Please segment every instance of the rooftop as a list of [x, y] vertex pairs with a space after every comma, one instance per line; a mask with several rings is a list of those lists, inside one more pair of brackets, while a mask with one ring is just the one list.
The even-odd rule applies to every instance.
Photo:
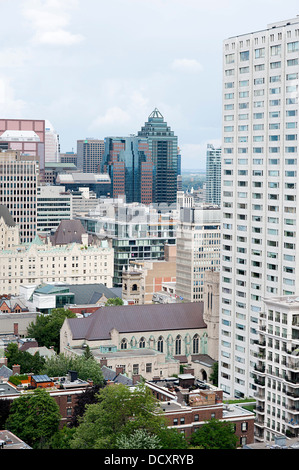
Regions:
[[110, 332], [114, 329], [121, 333], [127, 333], [153, 331], [182, 330], [189, 329], [207, 328], [203, 318], [203, 302], [199, 302], [191, 303], [145, 305], [101, 307], [86, 318], [74, 318], [66, 319], [72, 334], [73, 340], [84, 339], [91, 341], [105, 339], [110, 339]]

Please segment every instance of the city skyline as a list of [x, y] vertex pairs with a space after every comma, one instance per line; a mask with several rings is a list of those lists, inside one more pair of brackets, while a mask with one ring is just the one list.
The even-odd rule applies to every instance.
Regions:
[[157, 106], [177, 136], [182, 153], [182, 169], [205, 169], [206, 145], [210, 142], [216, 146], [221, 145], [222, 57], [223, 42], [226, 37], [264, 29], [265, 25], [284, 19], [295, 17], [299, 12], [294, 0], [286, 4], [281, 1], [270, 2], [266, 0], [247, 4], [233, 0], [225, 3], [215, 1], [208, 5], [194, 0], [183, 1], [179, 0], [155, 0], [148, 4], [141, 4], [135, 0], [105, 2], [70, 0], [63, 2], [56, 0], [30, 0], [9, 2], [1, 0], [0, 7], [2, 17], [13, 18], [13, 35], [11, 21], [4, 22], [2, 46], [0, 53], [2, 68], [0, 79], [0, 107], [2, 116], [6, 118], [39, 119], [49, 120], [59, 135], [62, 153], [75, 150], [77, 140], [92, 137], [102, 139], [110, 135], [124, 135], [136, 134], [153, 109]]

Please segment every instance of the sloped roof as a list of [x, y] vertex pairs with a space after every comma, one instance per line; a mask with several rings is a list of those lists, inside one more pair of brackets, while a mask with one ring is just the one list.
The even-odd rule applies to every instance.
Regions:
[[[87, 233], [84, 228], [80, 220], [70, 220], [66, 219], [61, 221], [58, 227], [53, 236], [50, 237], [50, 242], [51, 240], [52, 245], [62, 245], [74, 243], [82, 243], [82, 235]], [[91, 239], [89, 235], [89, 243]]]
[[105, 366], [102, 366], [102, 371], [104, 379], [108, 381], [112, 381], [115, 383], [121, 383], [125, 385], [133, 385], [133, 380], [129, 378], [123, 374], [116, 374], [116, 372], [109, 368]]
[[136, 332], [196, 329], [207, 328], [203, 318], [203, 302], [198, 302], [194, 303], [168, 304], [123, 306], [101, 307], [89, 316], [85, 318], [71, 318], [66, 320], [71, 330], [73, 340], [81, 339], [85, 339], [90, 341], [110, 339], [110, 332], [113, 328], [123, 334]]
[[117, 294], [111, 289], [107, 287], [101, 283], [97, 283], [93, 284], [78, 284], [74, 285], [70, 284], [66, 284], [62, 287], [69, 288], [69, 291], [75, 295], [75, 304], [80, 305], [95, 304], [102, 296], [104, 294], [106, 298], [116, 298]]
[[8, 206], [2, 205], [0, 205], [0, 219], [2, 216], [4, 220], [6, 225], [10, 227], [14, 227], [16, 224], [12, 216], [7, 207]]
[[12, 369], [8, 368], [6, 365], [2, 365], [0, 368], [0, 376], [1, 378], [5, 378], [8, 379], [13, 373]]

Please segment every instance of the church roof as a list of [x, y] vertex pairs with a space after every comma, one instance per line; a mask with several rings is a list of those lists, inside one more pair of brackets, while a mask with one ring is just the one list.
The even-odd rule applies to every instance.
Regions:
[[163, 331], [171, 330], [202, 329], [207, 328], [203, 318], [203, 302], [196, 302], [194, 303], [189, 303], [145, 305], [101, 307], [89, 316], [85, 318], [71, 318], [66, 320], [71, 330], [73, 340], [84, 339], [91, 341], [109, 339], [111, 330], [115, 329], [122, 334], [138, 332]]

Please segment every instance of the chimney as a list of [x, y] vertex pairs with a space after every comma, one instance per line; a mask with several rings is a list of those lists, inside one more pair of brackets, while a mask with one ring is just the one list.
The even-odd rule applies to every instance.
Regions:
[[104, 357], [100, 359], [100, 365], [103, 366], [107, 366], [108, 361], [106, 361], [108, 360]]
[[13, 375], [20, 374], [20, 365], [16, 364], [15, 363], [12, 367]]
[[14, 331], [14, 335], [17, 336], [18, 336], [19, 332], [18, 334], [18, 323], [14, 323], [13, 325]]
[[88, 245], [88, 235], [87, 233], [83, 233], [81, 236], [81, 240], [83, 245]]
[[116, 367], [116, 375], [122, 374], [123, 372], [123, 367]]
[[7, 366], [8, 361], [7, 357], [3, 357], [1, 358], [0, 359], [0, 366], [3, 365]]
[[136, 375], [138, 374], [132, 376], [133, 384], [134, 385], [135, 385], [140, 382], [140, 375]]

